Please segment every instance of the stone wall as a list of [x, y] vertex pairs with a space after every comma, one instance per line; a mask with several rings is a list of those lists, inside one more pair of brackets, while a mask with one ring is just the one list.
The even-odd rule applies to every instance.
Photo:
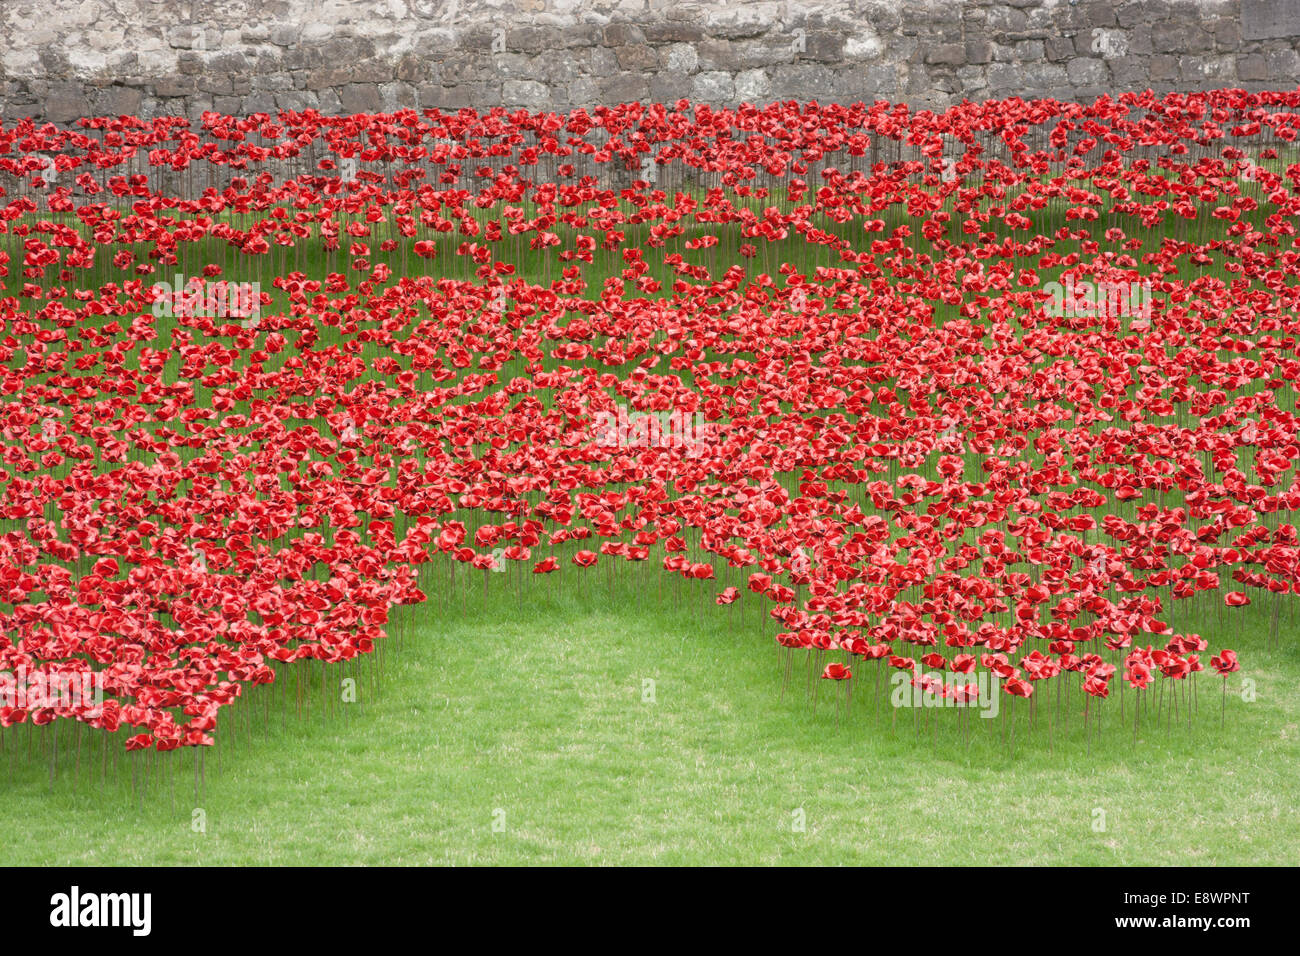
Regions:
[[1082, 98], [1134, 89], [1294, 88], [1300, 78], [1300, 0], [827, 0], [823, 2], [674, 2], [670, 0], [5, 0], [0, 7], [0, 110], [7, 119], [29, 116], [63, 123], [86, 114], [191, 115], [210, 109], [242, 114], [313, 108], [329, 113], [500, 105], [541, 109], [684, 97], [719, 105], [793, 98], [846, 101], [886, 99], [934, 109], [956, 101], [1013, 95]]

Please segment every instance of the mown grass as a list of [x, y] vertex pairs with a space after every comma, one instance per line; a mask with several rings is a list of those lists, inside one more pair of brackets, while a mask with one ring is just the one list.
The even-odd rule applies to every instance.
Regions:
[[[256, 689], [219, 731], [221, 756], [208, 751], [196, 800], [192, 754], [119, 754], [104, 780], [89, 742], [79, 777], [74, 776], [66, 727], [56, 776], [49, 777], [50, 729], [38, 730], [29, 758], [20, 727], [5, 735], [6, 792], [0, 848], [11, 864], [507, 864], [511, 863], [1289, 865], [1300, 847], [1296, 767], [1300, 752], [1300, 654], [1290, 640], [1268, 647], [1266, 607], [1251, 605], [1230, 618], [1255, 687], [1253, 703], [1242, 700], [1240, 674], [1229, 682], [1225, 728], [1220, 728], [1220, 679], [1200, 674], [1192, 728], [1152, 702], [1133, 738], [1131, 690], [1124, 723], [1114, 698], [1105, 703], [1101, 733], [1083, 734], [1081, 703], [1057, 720], [1049, 747], [1045, 710], [1031, 729], [1026, 709], [962, 723], [955, 711], [892, 710], [883, 694], [876, 715], [870, 671], [861, 675], [847, 715], [825, 681], [816, 708], [804, 695], [803, 662], [782, 695], [781, 662], [752, 605], [699, 609], [698, 584], [655, 586], [652, 569], [621, 568], [611, 585], [601, 568], [581, 574], [570, 566], [555, 576], [518, 582], [492, 574], [485, 598], [478, 574], [455, 590], [436, 571], [430, 603], [402, 610], [379, 669], [361, 670], [358, 702], [324, 709], [319, 670], [309, 673], [299, 716], [291, 676], [280, 689]], [[334, 700], [352, 670], [329, 673], [326, 689]], [[149, 763], [151, 784], [132, 790]], [[195, 808], [204, 811], [204, 832], [195, 832]]]

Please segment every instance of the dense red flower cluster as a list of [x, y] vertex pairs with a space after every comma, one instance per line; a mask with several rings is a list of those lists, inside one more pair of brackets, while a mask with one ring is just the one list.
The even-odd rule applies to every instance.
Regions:
[[[838, 682], [871, 665], [922, 673], [990, 671], [1014, 697], [1071, 671], [1086, 694], [1104, 698], [1117, 677], [1135, 687], [1200, 671], [1208, 638], [1175, 626], [1177, 601], [1233, 584], [1220, 606], [1298, 588], [1295, 380], [1300, 165], [1290, 164], [1300, 93], [1132, 95], [1085, 104], [1011, 100], [915, 114], [903, 106], [623, 107], [555, 114], [406, 111], [387, 115], [85, 119], [69, 130], [23, 122], [0, 128], [0, 269], [7, 291], [0, 303], [0, 626], [0, 669], [97, 674], [109, 698], [102, 708], [0, 708], [0, 725], [71, 717], [105, 729], [132, 727], [131, 748], [211, 744], [218, 711], [281, 662], [347, 660], [374, 648], [395, 605], [422, 601], [417, 571], [439, 555], [486, 572], [507, 561], [561, 575], [609, 561], [656, 561], [666, 572], [700, 582], [732, 577], [715, 601], [763, 600], [786, 648], [845, 652], [821, 674]], [[1225, 675], [1239, 664], [1223, 649], [1210, 662]], [[1120, 306], [1092, 292], [1127, 289]]]

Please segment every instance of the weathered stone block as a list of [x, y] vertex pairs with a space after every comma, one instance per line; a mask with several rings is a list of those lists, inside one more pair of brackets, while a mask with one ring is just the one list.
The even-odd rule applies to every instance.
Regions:
[[355, 82], [344, 85], [339, 91], [339, 96], [342, 109], [347, 114], [374, 112], [381, 111], [382, 105], [378, 85], [374, 83], [367, 83]]
[[[393, 83], [381, 84], [378, 88], [383, 110], [390, 113], [403, 109], [414, 108], [417, 104], [417, 98], [414, 86], [408, 83], [398, 81]], [[280, 95], [277, 93], [277, 104], [280, 100]]]
[[213, 98], [213, 108], [218, 112], [228, 115], [232, 115], [239, 112], [242, 106], [242, 98], [237, 96], [222, 96], [218, 95]]
[[271, 42], [279, 46], [288, 47], [296, 45], [300, 40], [302, 32], [297, 24], [289, 23], [275, 24], [269, 31], [269, 38]]
[[300, 112], [310, 109], [317, 109], [319, 105], [319, 96], [313, 91], [290, 91], [274, 94], [274, 102], [278, 110]]
[[1031, 39], [1016, 43], [1014, 49], [1016, 59], [1025, 62], [1036, 62], [1045, 59], [1045, 44], [1043, 40]]
[[114, 85], [100, 91], [96, 99], [96, 106], [98, 111], [110, 115], [136, 115], [140, 107], [142, 96], [141, 89], [118, 85]]
[[707, 38], [704, 30], [697, 24], [675, 21], [648, 22], [641, 27], [646, 42], [657, 44], [695, 43]]
[[1112, 81], [1121, 91], [1128, 90], [1140, 90], [1149, 85], [1150, 79], [1146, 57], [1130, 56], [1120, 56], [1107, 61], [1110, 69]]
[[679, 74], [689, 74], [695, 72], [698, 67], [699, 60], [696, 48], [689, 43], [681, 42], [670, 45], [661, 53], [664, 63], [664, 67], [667, 72]]
[[750, 2], [736, 7], [710, 8], [706, 10], [704, 26], [709, 35], [730, 39], [735, 39], [761, 36], [771, 28], [772, 24], [780, 19], [784, 5], [773, 2]]
[[810, 33], [805, 40], [805, 49], [800, 55], [800, 59], [829, 63], [840, 63], [844, 58], [845, 39], [842, 35], [826, 32]]
[[1179, 65], [1177, 57], [1161, 54], [1149, 57], [1148, 64], [1151, 80], [1155, 82], [1176, 80], [1179, 75]]
[[615, 53], [616, 59], [621, 69], [640, 72], [658, 69], [660, 64], [658, 55], [654, 48], [645, 44], [633, 44], [616, 48]]
[[1045, 58], [1051, 62], [1064, 62], [1076, 56], [1076, 44], [1075, 39], [1068, 36], [1047, 37], [1043, 42]]
[[1094, 88], [1104, 86], [1109, 80], [1109, 72], [1104, 61], [1100, 59], [1090, 58], [1075, 58], [1066, 64], [1068, 82], [1072, 85], [1081, 87]]
[[421, 99], [421, 108], [433, 108], [445, 110], [453, 110], [488, 102], [500, 102], [503, 95], [502, 84], [486, 82], [472, 82], [453, 87], [436, 88], [428, 101]]
[[799, 63], [777, 65], [770, 70], [773, 91], [778, 98], [812, 99], [825, 100], [827, 90], [834, 79], [831, 70], [824, 65]]
[[739, 72], [735, 78], [735, 96], [738, 101], [756, 103], [766, 103], [771, 96], [772, 92], [770, 80], [765, 70], [759, 69], [753, 69]]
[[197, 92], [197, 80], [192, 76], [174, 76], [158, 78], [153, 85], [153, 91], [155, 95], [161, 98], [179, 97], [193, 94]]
[[1295, 37], [1300, 36], [1300, 4], [1292, 0], [1241, 0], [1240, 24], [1242, 37], [1246, 40], [1254, 40]]
[[732, 50], [730, 40], [706, 40], [696, 46], [698, 68], [702, 70], [735, 70], [741, 68], [743, 58], [736, 55]]
[[632, 44], [644, 43], [647, 39], [640, 27], [635, 24], [623, 21], [624, 22], [612, 22], [605, 27], [604, 34], [604, 41], [607, 46], [614, 48]]
[[735, 97], [735, 88], [732, 74], [721, 71], [708, 71], [696, 75], [693, 79], [691, 96], [694, 100], [707, 103], [731, 103]]
[[1290, 85], [1294, 83], [1296, 75], [1300, 75], [1300, 54], [1292, 49], [1281, 49], [1265, 53], [1265, 60], [1269, 75], [1269, 81], [1282, 85]]
[[1210, 38], [1197, 23], [1184, 20], [1172, 20], [1152, 25], [1151, 33], [1153, 46], [1157, 53], [1171, 53], [1175, 54], [1205, 52], [1213, 48]]
[[[881, 56], [886, 46], [885, 41], [870, 27], [856, 29], [846, 37], [843, 53], [844, 57], [849, 60], [875, 59]], [[899, 44], [895, 43], [890, 48], [898, 55]], [[897, 37], [891, 37], [891, 41], [896, 41]]]
[[567, 103], [571, 106], [584, 106], [595, 102], [598, 97], [598, 91], [595, 81], [589, 77], [578, 77], [571, 82], [567, 89]]
[[1263, 81], [1269, 79], [1269, 73], [1264, 55], [1259, 54], [1249, 54], [1237, 57], [1237, 76], [1244, 81]]
[[693, 85], [691, 76], [686, 73], [666, 70], [658, 73], [650, 80], [650, 98], [657, 102], [673, 102], [679, 99], [692, 97]]
[[1117, 24], [1117, 16], [1114, 3], [1110, 0], [1091, 0], [1085, 7], [1088, 26], [1097, 27], [1111, 27]]
[[515, 51], [527, 53], [539, 53], [555, 49], [564, 45], [564, 41], [554, 30], [533, 25], [529, 25], [508, 30], [506, 36], [506, 44], [508, 49]]
[[1119, 26], [1126, 29], [1167, 20], [1173, 15], [1170, 3], [1165, 0], [1129, 0], [1129, 2], [1120, 4], [1116, 9], [1116, 17]]
[[274, 114], [277, 108], [273, 94], [264, 92], [255, 92], [243, 98], [242, 109], [244, 113], [261, 113]]
[[1180, 59], [1180, 79], [1196, 88], [1206, 88], [1229, 85], [1236, 79], [1235, 69], [1236, 65], [1235, 56], [1188, 56]]
[[471, 54], [463, 54], [444, 60], [439, 64], [444, 86], [460, 86], [468, 83], [486, 81], [498, 75], [494, 65], [490, 58]]
[[924, 61], [928, 64], [959, 66], [965, 63], [965, 49], [963, 45], [955, 44], [944, 44], [930, 47], [925, 50]]
[[552, 101], [550, 90], [545, 84], [531, 80], [508, 80], [503, 83], [504, 106], [524, 107], [534, 110], [540, 110], [550, 105]]
[[992, 34], [1010, 35], [1022, 33], [1028, 28], [1028, 22], [1026, 14], [1021, 10], [1015, 9], [1009, 6], [996, 6], [989, 9], [986, 21], [988, 31]]
[[572, 48], [589, 47], [601, 44], [603, 37], [603, 31], [598, 25], [581, 23], [579, 24], [571, 24], [561, 27], [559, 31], [559, 42], [566, 47]]
[[[1241, 31], [1239, 22], [1234, 18], [1224, 17], [1213, 23], [1211, 31], [1216, 49], [1234, 51], [1241, 46]], [[1300, 4], [1295, 5], [1300, 9]]]
[[419, 84], [429, 79], [429, 67], [422, 57], [415, 53], [407, 53], [399, 60], [396, 67], [395, 74], [397, 79], [408, 83]]
[[980, 65], [991, 62], [992, 56], [992, 45], [985, 39], [972, 39], [966, 41], [964, 48], [964, 61], [969, 64]]
[[615, 56], [607, 47], [596, 47], [591, 50], [589, 61], [589, 69], [594, 77], [606, 77], [613, 76], [618, 70], [618, 65]]
[[863, 99], [868, 102], [895, 95], [900, 91], [900, 72], [892, 65], [884, 64], [871, 65], [864, 70], [849, 73], [857, 76]]
[[600, 95], [600, 102], [609, 105], [647, 100], [649, 95], [649, 77], [640, 74], [622, 73], [605, 78], [599, 83]]

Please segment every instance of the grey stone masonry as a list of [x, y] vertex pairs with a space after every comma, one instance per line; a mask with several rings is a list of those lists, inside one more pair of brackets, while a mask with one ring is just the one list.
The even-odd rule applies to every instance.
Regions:
[[891, 100], [933, 110], [956, 102], [1013, 96], [1079, 99], [1149, 88], [1158, 92], [1223, 87], [1293, 89], [1300, 80], [1300, 0], [827, 0], [823, 2], [630, 0], [6, 0], [0, 6], [0, 116], [66, 123], [84, 115], [185, 115], [315, 110], [330, 114], [431, 108], [494, 107], [558, 110], [640, 100], [672, 101], [684, 97], [718, 106], [796, 98], [843, 102]]

